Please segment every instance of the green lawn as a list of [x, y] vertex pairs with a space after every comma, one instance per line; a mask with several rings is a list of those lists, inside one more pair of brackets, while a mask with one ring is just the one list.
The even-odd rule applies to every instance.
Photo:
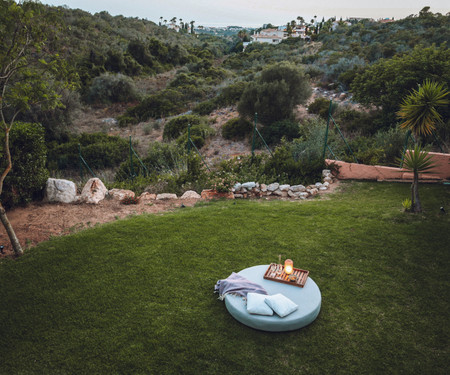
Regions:
[[[443, 204], [450, 212], [450, 187], [441, 185], [420, 185], [425, 213], [420, 215], [402, 213], [401, 201], [409, 195], [409, 184], [367, 183], [342, 183], [342, 192], [325, 199], [302, 202], [254, 201], [219, 201], [162, 215], [147, 215], [119, 221], [41, 244], [16, 261], [0, 260], [0, 374], [410, 374], [447, 374], [450, 367], [449, 328], [450, 214], [441, 214], [439, 209]], [[216, 281], [249, 266], [277, 261], [279, 254], [292, 258], [296, 266], [310, 270], [310, 275], [322, 290], [322, 309], [316, 321], [303, 329], [287, 333], [267, 333], [248, 328], [232, 318], [213, 292]]]

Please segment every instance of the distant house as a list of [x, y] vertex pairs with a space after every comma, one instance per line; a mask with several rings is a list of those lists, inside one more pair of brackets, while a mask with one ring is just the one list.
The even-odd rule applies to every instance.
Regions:
[[380, 23], [388, 23], [395, 22], [394, 18], [384, 18], [386, 19], [381, 19], [377, 21]]
[[180, 29], [180, 28], [177, 24], [173, 23], [170, 23], [166, 25], [167, 28], [173, 30], [177, 31], [177, 33]]
[[[274, 44], [279, 44], [283, 40], [288, 38], [289, 36], [286, 29], [286, 26], [281, 26], [275, 29], [275, 28], [264, 29], [257, 33], [251, 36], [251, 42], [256, 42]], [[299, 27], [294, 28], [292, 32], [291, 37], [300, 37], [304, 39], [306, 38], [306, 29], [303, 25], [302, 27], [298, 26]]]

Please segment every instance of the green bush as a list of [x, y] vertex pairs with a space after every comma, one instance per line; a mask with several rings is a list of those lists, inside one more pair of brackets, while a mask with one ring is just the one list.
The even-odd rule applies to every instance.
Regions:
[[222, 126], [222, 136], [226, 139], [243, 139], [247, 136], [252, 133], [253, 126], [251, 122], [245, 119], [241, 118], [236, 118], [228, 121]]
[[267, 179], [281, 183], [294, 184], [310, 184], [321, 180], [322, 171], [326, 166], [324, 159], [322, 157], [306, 160], [297, 160], [294, 157], [294, 151], [293, 144], [288, 142], [283, 142], [280, 146], [276, 148], [273, 154], [273, 157], [268, 159], [264, 167], [264, 173]]
[[[42, 191], [49, 176], [48, 170], [46, 168], [46, 161], [47, 149], [44, 136], [44, 129], [40, 124], [24, 123], [16, 123], [12, 128], [10, 135], [10, 149], [12, 161], [12, 169], [6, 177], [3, 186], [3, 191], [1, 197], [2, 203], [5, 208], [10, 208], [17, 205], [31, 202], [34, 199], [40, 198]], [[5, 155], [4, 151], [4, 132], [0, 132], [0, 154]], [[3, 171], [7, 163], [6, 158], [2, 158], [1, 165]]]
[[139, 95], [133, 80], [129, 77], [122, 74], [116, 74], [104, 73], [98, 77], [94, 78], [88, 91], [86, 100], [90, 103], [103, 103], [105, 104], [121, 102], [130, 102], [138, 99]]
[[234, 105], [239, 101], [244, 91], [248, 84], [247, 82], [239, 81], [228, 86], [224, 87], [216, 99], [219, 106], [223, 106]]
[[193, 112], [194, 113], [200, 115], [208, 115], [216, 109], [218, 108], [218, 104], [216, 100], [214, 99], [210, 99], [212, 100], [205, 101], [198, 104], [194, 107]]
[[[324, 119], [328, 119], [329, 110], [330, 104], [330, 100], [327, 99], [322, 97], [319, 97], [314, 100], [308, 107], [308, 113], [312, 114], [316, 114], [323, 118]], [[338, 106], [337, 103], [332, 103], [332, 115], [335, 112]]]
[[187, 132], [189, 123], [192, 131], [192, 127], [201, 125], [205, 124], [205, 120], [201, 117], [196, 115], [183, 115], [172, 119], [165, 125], [163, 133], [163, 138], [166, 140], [171, 140], [176, 139], [186, 132]]
[[133, 118], [135, 123], [142, 121], [146, 121], [150, 118], [159, 118], [173, 115], [177, 113], [182, 112], [186, 109], [186, 100], [182, 92], [172, 89], [167, 89], [144, 98], [140, 104], [127, 110], [124, 117], [129, 118]]
[[123, 161], [127, 159], [129, 150], [129, 144], [127, 140], [116, 136], [109, 136], [103, 133], [96, 133], [90, 134], [84, 133], [83, 135], [71, 137], [68, 142], [60, 144], [53, 143], [49, 145], [48, 168], [54, 170], [75, 169], [79, 168], [79, 143], [83, 157], [91, 169], [103, 169], [117, 166]]
[[[265, 141], [268, 145], [272, 145], [279, 144], [283, 137], [287, 140], [291, 141], [292, 140], [299, 137], [299, 125], [297, 122], [289, 120], [282, 120], [273, 123], [269, 125], [264, 125], [260, 132]], [[258, 147], [262, 147], [262, 141], [258, 140]]]

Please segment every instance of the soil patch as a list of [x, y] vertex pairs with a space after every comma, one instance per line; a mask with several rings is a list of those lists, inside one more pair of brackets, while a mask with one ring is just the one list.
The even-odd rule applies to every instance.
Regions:
[[[7, 215], [24, 250], [56, 236], [67, 235], [91, 227], [135, 215], [150, 213], [156, 214], [177, 209], [183, 205], [189, 207], [193, 206], [200, 200], [194, 199], [156, 200], [147, 204], [125, 205], [116, 200], [106, 198], [97, 205], [85, 204], [44, 203], [40, 202], [17, 208], [8, 212]], [[3, 226], [0, 225], [0, 245], [4, 246], [4, 254], [0, 254], [1, 257], [13, 255], [9, 239]], [[339, 186], [339, 181], [330, 185], [329, 190], [320, 193], [323, 199], [328, 199], [328, 194], [334, 192]], [[282, 199], [269, 197], [267, 199]], [[286, 197], [282, 200], [291, 200]], [[294, 200], [300, 203], [305, 201]]]

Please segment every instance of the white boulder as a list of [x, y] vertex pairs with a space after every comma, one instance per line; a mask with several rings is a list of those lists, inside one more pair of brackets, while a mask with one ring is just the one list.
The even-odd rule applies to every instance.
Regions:
[[98, 178], [92, 178], [88, 180], [83, 189], [80, 197], [80, 201], [85, 202], [91, 204], [98, 204], [102, 200], [103, 200], [108, 192], [107, 188], [105, 186], [102, 181]]
[[201, 196], [199, 194], [192, 190], [188, 190], [190, 191], [187, 191], [182, 195], [180, 199], [201, 199]]
[[178, 199], [177, 195], [176, 194], [166, 193], [161, 193], [163, 194], [159, 194], [156, 196], [156, 200], [165, 200], [174, 199]]
[[52, 202], [71, 203], [76, 201], [77, 191], [75, 183], [71, 181], [63, 179], [59, 179], [49, 178], [46, 183], [45, 194], [45, 201]]

